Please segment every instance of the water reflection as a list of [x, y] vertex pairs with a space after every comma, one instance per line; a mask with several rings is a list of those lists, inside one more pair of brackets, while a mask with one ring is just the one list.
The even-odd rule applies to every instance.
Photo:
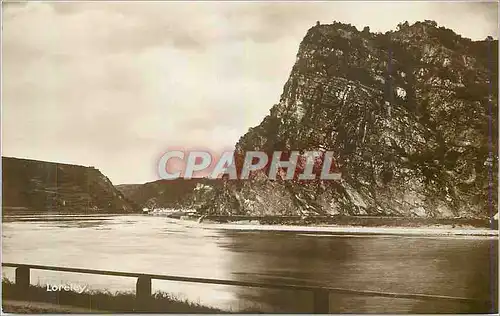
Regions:
[[[498, 241], [478, 238], [435, 238], [374, 236], [314, 234], [299, 232], [234, 231], [218, 229], [163, 218], [143, 216], [114, 216], [102, 220], [97, 217], [67, 221], [3, 222], [3, 261], [25, 263], [198, 277], [228, 279], [257, 282], [302, 285], [319, 285], [361, 290], [431, 294], [483, 298], [487, 298], [498, 289], [496, 270], [498, 258], [497, 250]], [[174, 294], [178, 297], [225, 309], [276, 312], [310, 312], [312, 308], [312, 293], [252, 288], [191, 284], [153, 280], [153, 290], [163, 290]], [[330, 295], [331, 312], [459, 312], [474, 311], [467, 305], [424, 302], [417, 300], [351, 296], [347, 295]], [[110, 291], [135, 290], [135, 279], [42, 271], [32, 271], [33, 284], [64, 283], [88, 284], [90, 289], [106, 289]], [[5, 275], [12, 277], [13, 273], [5, 269]]]
[[[299, 238], [295, 233], [281, 234], [263, 233], [252, 238], [238, 233], [228, 233], [239, 255], [233, 256], [232, 271], [240, 280], [302, 284], [312, 284], [351, 289], [393, 292], [433, 294], [480, 298], [487, 299], [490, 295], [491, 280], [497, 280], [496, 275], [492, 275], [488, 268], [490, 264], [494, 266], [498, 257], [496, 252], [490, 254], [489, 243], [493, 241], [453, 239], [404, 239], [379, 237], [363, 238]], [[330, 302], [332, 307], [331, 312], [411, 312], [416, 313], [485, 311], [466, 304], [434, 302], [406, 299], [399, 299], [345, 295], [331, 295]], [[270, 312], [306, 312], [311, 311], [312, 298], [310, 293], [306, 293], [259, 289], [240, 288], [236, 291], [241, 300], [255, 302]], [[253, 254], [251, 264], [249, 260], [249, 253]], [[492, 286], [498, 288], [497, 282]]]

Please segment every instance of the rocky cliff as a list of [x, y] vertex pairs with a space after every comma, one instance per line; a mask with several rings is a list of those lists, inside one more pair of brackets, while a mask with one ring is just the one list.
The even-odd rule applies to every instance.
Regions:
[[279, 103], [273, 106], [260, 125], [249, 130], [235, 146], [238, 157], [251, 150], [324, 150], [333, 151], [342, 176], [342, 181], [271, 181], [263, 173], [246, 182], [228, 181], [216, 191], [215, 198], [205, 201], [204, 209], [211, 214], [247, 214], [251, 215], [280, 214], [294, 215], [305, 214], [394, 215], [425, 217], [487, 217], [497, 209], [498, 133], [498, 42], [489, 38], [483, 41], [472, 41], [429, 21], [412, 24], [401, 23], [396, 30], [383, 34], [370, 32], [368, 27], [361, 31], [352, 26], [339, 23], [317, 25], [309, 30], [300, 45], [295, 64], [286, 83]]
[[139, 212], [139, 207], [124, 197], [122, 193], [115, 189], [110, 180], [97, 169], [90, 167], [7, 157], [2, 157], [2, 202], [3, 212], [17, 212], [21, 211], [38, 212], [85, 213], [124, 213]]

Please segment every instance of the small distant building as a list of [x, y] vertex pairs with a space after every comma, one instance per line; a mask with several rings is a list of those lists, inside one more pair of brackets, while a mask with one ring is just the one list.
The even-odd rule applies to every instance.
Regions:
[[494, 218], [491, 218], [490, 223], [490, 227], [493, 229], [498, 229], [498, 221], [499, 215], [497, 212], [497, 214], [492, 217]]
[[149, 209], [147, 208], [143, 208], [142, 211], [144, 213], [149, 213]]

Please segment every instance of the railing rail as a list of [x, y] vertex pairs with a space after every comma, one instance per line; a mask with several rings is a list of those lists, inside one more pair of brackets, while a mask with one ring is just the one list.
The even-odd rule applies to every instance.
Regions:
[[399, 293], [375, 291], [356, 290], [339, 288], [316, 286], [293, 285], [262, 283], [240, 281], [178, 276], [126, 272], [63, 267], [28, 264], [6, 263], [2, 263], [2, 266], [16, 268], [15, 273], [15, 284], [21, 289], [25, 289], [29, 287], [30, 281], [30, 269], [78, 273], [137, 278], [136, 289], [136, 298], [141, 305], [146, 307], [148, 301], [151, 297], [151, 280], [161, 280], [208, 284], [239, 286], [276, 289], [300, 291], [308, 291], [313, 293], [314, 304], [314, 313], [329, 313], [330, 308], [329, 303], [329, 297], [330, 293], [341, 294], [348, 294], [361, 296], [384, 297], [407, 299], [472, 303], [490, 304], [489, 300], [461, 297], [438, 295], [406, 293]]

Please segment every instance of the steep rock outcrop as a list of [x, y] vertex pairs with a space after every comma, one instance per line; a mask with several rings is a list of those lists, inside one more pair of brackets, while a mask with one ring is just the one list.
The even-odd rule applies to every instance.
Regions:
[[209, 213], [258, 214], [309, 214], [394, 215], [428, 217], [487, 217], [497, 209], [498, 131], [498, 42], [491, 39], [473, 42], [431, 21], [399, 24], [397, 31], [375, 34], [344, 24], [318, 25], [310, 29], [301, 43], [295, 64], [286, 83], [279, 103], [273, 106], [260, 125], [249, 130], [236, 145], [237, 156], [241, 158], [246, 151], [259, 150], [269, 152], [277, 150], [332, 150], [342, 175], [342, 181], [270, 181], [263, 173], [247, 181], [229, 181], [217, 190], [216, 198], [205, 201], [204, 209]]

